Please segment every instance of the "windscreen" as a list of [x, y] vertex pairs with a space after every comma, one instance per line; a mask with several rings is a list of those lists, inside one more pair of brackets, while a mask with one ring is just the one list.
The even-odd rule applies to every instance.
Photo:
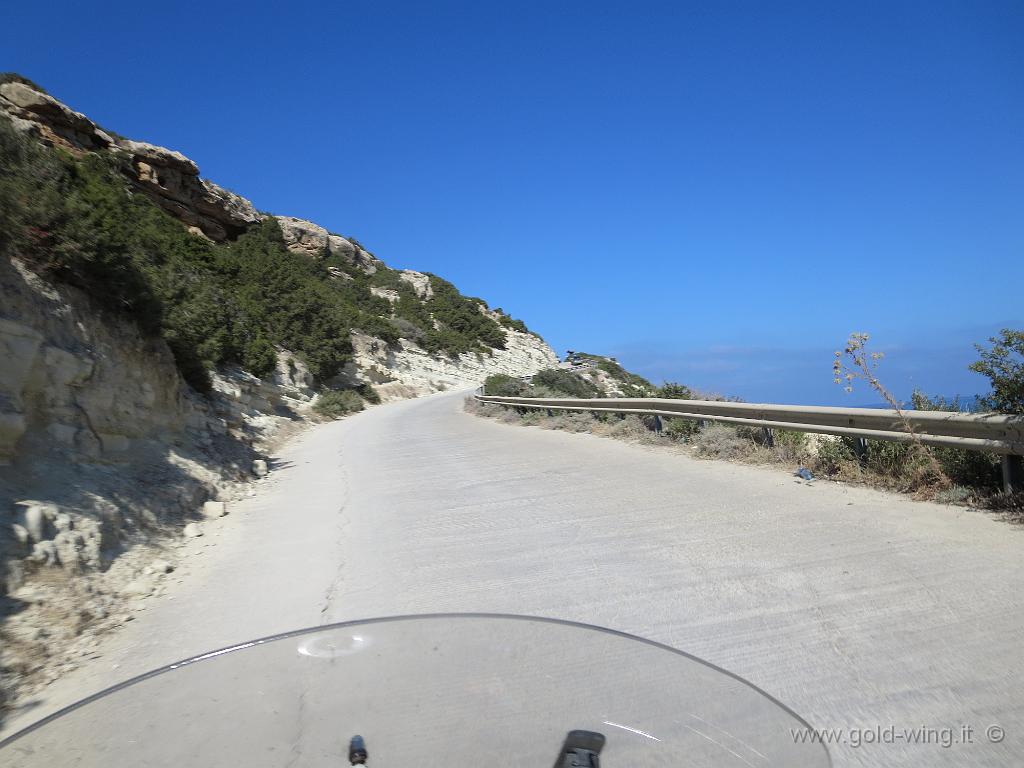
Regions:
[[348, 766], [348, 743], [356, 733], [364, 738], [371, 766], [552, 766], [570, 730], [597, 731], [607, 739], [600, 757], [602, 766], [824, 767], [830, 764], [825, 748], [793, 738], [807, 723], [743, 680], [678, 651], [620, 633], [558, 621], [505, 616], [449, 615], [348, 623], [256, 641], [168, 667], [107, 692], [9, 740], [0, 753], [3, 764], [25, 766], [237, 766]]

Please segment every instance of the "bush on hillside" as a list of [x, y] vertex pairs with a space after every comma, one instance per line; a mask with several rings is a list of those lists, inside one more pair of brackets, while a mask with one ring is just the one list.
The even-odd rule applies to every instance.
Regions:
[[532, 333], [523, 321], [503, 313], [501, 313], [499, 322], [502, 325], [522, 333]]
[[487, 377], [483, 385], [485, 394], [506, 397], [515, 397], [526, 396], [529, 386], [520, 379], [504, 374], [494, 374]]
[[428, 341], [431, 335], [440, 349], [451, 354], [506, 348], [506, 333], [496, 321], [481, 311], [481, 306], [487, 307], [480, 299], [462, 296], [451, 283], [434, 275], [429, 275], [433, 296], [424, 303], [428, 311], [443, 327], [439, 330], [429, 329]]
[[368, 383], [363, 383], [358, 386], [355, 391], [367, 402], [373, 404], [378, 404], [382, 401], [380, 395], [374, 387]]
[[346, 415], [363, 410], [364, 406], [363, 400], [355, 390], [330, 390], [320, 394], [313, 407], [314, 412], [325, 418], [332, 419], [339, 419]]
[[[381, 269], [376, 276], [367, 275], [335, 255], [318, 260], [287, 251], [277, 220], [269, 216], [232, 242], [214, 243], [189, 233], [179, 222], [144, 195], [131, 193], [118, 157], [108, 154], [89, 154], [78, 160], [17, 133], [5, 117], [0, 122], [0, 256], [18, 255], [46, 278], [80, 287], [100, 309], [130, 317], [145, 335], [165, 338], [186, 381], [197, 390], [208, 391], [210, 368], [233, 362], [260, 376], [272, 371], [278, 346], [296, 352], [320, 383], [336, 375], [351, 357], [350, 331], [359, 330], [397, 346], [400, 331], [391, 321], [392, 303], [370, 291], [374, 285], [388, 285], [401, 293], [395, 316], [422, 335], [430, 352], [488, 351], [504, 345], [505, 332], [497, 322], [479, 311], [479, 301], [462, 297], [450, 283], [432, 277], [436, 297], [425, 306], [393, 270]], [[328, 267], [343, 271], [348, 279], [332, 279]]]
[[569, 397], [582, 398], [595, 398], [601, 396], [600, 390], [592, 382], [588, 381], [568, 370], [558, 369], [545, 369], [533, 375], [532, 384], [536, 387], [543, 387], [557, 394]]

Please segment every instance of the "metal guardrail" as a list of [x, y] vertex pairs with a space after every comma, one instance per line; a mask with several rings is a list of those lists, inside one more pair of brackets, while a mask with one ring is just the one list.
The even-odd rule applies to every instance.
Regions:
[[[897, 411], [890, 409], [848, 408], [649, 398], [611, 398], [589, 399], [557, 398], [528, 398], [485, 395], [482, 387], [475, 392], [476, 400], [515, 407], [557, 410], [605, 412], [671, 417], [761, 427], [770, 430], [779, 429], [908, 443], [914, 439], [907, 431]], [[1016, 488], [1023, 484], [1020, 455], [1024, 455], [1024, 416], [934, 411], [903, 411], [903, 415], [923, 444], [1003, 454], [1004, 486]]]

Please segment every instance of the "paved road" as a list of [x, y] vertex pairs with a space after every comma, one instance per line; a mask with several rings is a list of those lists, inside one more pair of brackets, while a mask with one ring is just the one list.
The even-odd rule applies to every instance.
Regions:
[[[1024, 614], [1020, 591], [1024, 532], [978, 513], [830, 483], [803, 485], [782, 471], [703, 461], [601, 438], [502, 425], [462, 413], [460, 393], [388, 405], [308, 432], [281, 452], [277, 468], [258, 496], [239, 505], [194, 547], [204, 548], [181, 573], [184, 578], [115, 637], [98, 664], [54, 684], [25, 722], [74, 698], [155, 666], [230, 643], [304, 626], [379, 615], [451, 611], [524, 613], [582, 621], [639, 634], [690, 652], [752, 681], [821, 728], [866, 728], [897, 744], [833, 747], [836, 765], [1013, 765], [1024, 761], [1024, 654], [1020, 653]], [[958, 738], [971, 727], [973, 744], [905, 744], [903, 729], [949, 729]], [[1002, 743], [989, 743], [984, 730], [995, 723], [1006, 730]], [[946, 733], [916, 730], [920, 738], [942, 741]]]

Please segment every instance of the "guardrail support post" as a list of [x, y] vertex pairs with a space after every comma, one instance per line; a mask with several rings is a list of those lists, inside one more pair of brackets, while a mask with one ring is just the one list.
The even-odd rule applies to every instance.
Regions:
[[546, 414], [549, 418], [554, 416], [553, 410], [549, 408], [547, 409], [546, 410]]
[[764, 442], [767, 447], [773, 448], [775, 444], [774, 437], [774, 430], [770, 427], [762, 427]]
[[1024, 457], [1018, 455], [1006, 454], [1002, 456], [1002, 468], [1003, 488], [1005, 492], [1010, 493], [1024, 490]]
[[857, 459], [860, 464], [865, 464], [867, 460], [868, 448], [866, 438], [860, 437], [856, 437], [854, 440], [854, 452]]
[[661, 434], [663, 430], [663, 424], [660, 415], [655, 414], [653, 422], [654, 428], [655, 433]]

